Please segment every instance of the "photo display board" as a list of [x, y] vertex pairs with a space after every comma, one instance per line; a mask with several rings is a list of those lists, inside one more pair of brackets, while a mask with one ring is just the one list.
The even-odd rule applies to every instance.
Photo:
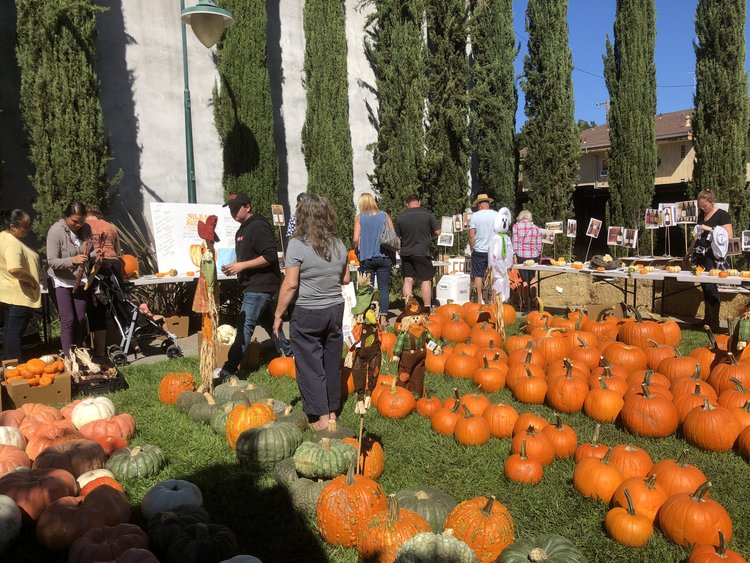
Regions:
[[235, 259], [235, 233], [240, 225], [231, 216], [229, 210], [220, 204], [203, 204], [150, 202], [150, 207], [158, 267], [162, 272], [175, 268], [181, 275], [188, 271], [195, 271], [199, 268], [191, 261], [189, 250], [192, 244], [204, 244], [198, 235], [197, 226], [199, 220], [204, 220], [211, 215], [216, 215], [218, 219], [216, 232], [221, 241], [215, 244], [218, 270]]

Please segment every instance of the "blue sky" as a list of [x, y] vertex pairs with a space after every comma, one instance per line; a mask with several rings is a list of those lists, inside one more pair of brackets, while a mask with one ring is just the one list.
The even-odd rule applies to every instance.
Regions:
[[[583, 119], [601, 124], [605, 122], [605, 109], [595, 105], [608, 100], [608, 95], [603, 76], [602, 58], [605, 48], [605, 36], [609, 33], [610, 41], [614, 40], [612, 32], [615, 12], [615, 0], [569, 0], [568, 14], [569, 40], [574, 65], [573, 76], [576, 120]], [[656, 22], [657, 32], [655, 50], [655, 61], [657, 76], [657, 112], [670, 112], [692, 107], [695, 59], [692, 43], [695, 37], [694, 17], [697, 0], [656, 0]], [[521, 50], [516, 61], [517, 74], [523, 73], [523, 58], [526, 53], [527, 34], [525, 28], [525, 13], [527, 0], [513, 0], [514, 27]], [[523, 93], [519, 88], [519, 103], [516, 120], [519, 129], [525, 120]], [[746, 24], [746, 43], [750, 45], [750, 38]]]

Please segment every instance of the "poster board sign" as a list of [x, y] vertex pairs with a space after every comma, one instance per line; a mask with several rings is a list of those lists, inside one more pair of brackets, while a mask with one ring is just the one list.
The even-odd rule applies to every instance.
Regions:
[[598, 219], [591, 218], [586, 232], [586, 236], [593, 238], [598, 238], [602, 225], [602, 221]]
[[473, 213], [471, 212], [466, 212], [462, 214], [463, 220], [463, 229], [467, 231], [470, 227], [471, 220]]
[[200, 204], [151, 202], [150, 206], [157, 261], [159, 271], [166, 271], [173, 268], [181, 274], [188, 271], [197, 271], [196, 267], [191, 260], [189, 252], [190, 245], [202, 243], [197, 231], [198, 221], [206, 219], [210, 215], [216, 215], [218, 219], [216, 232], [221, 241], [215, 244], [217, 256], [217, 269], [235, 260], [235, 233], [240, 225], [231, 217], [229, 209], [219, 204]]
[[555, 231], [547, 229], [538, 229], [541, 236], [542, 244], [553, 245], [555, 241]]
[[741, 250], [744, 252], [750, 252], [750, 230], [743, 230], [741, 234]]
[[453, 220], [452, 216], [441, 216], [441, 233], [453, 233]]
[[717, 208], [722, 209], [727, 212], [729, 212], [729, 203], [722, 203], [718, 202], [714, 204]]
[[454, 242], [454, 233], [441, 233], [438, 238], [437, 243], [438, 246], [453, 246]]
[[561, 221], [555, 221], [551, 222], [546, 222], [545, 225], [545, 229], [553, 231], [556, 234], [562, 234], [563, 232], [563, 226], [562, 228], [563, 222]]
[[271, 210], [273, 222], [273, 226], [278, 226], [282, 227], [286, 225], [283, 206], [279, 204], [271, 204]]
[[463, 218], [462, 214], [455, 214], [452, 216], [453, 224], [453, 232], [460, 232], [464, 230], [463, 222]]
[[675, 225], [677, 220], [676, 203], [660, 203], [658, 207], [659, 210], [662, 215], [662, 227], [670, 227]]
[[568, 219], [567, 224], [566, 237], [571, 238], [576, 238], [577, 230], [577, 219]]
[[677, 220], [677, 224], [692, 224], [697, 222], [698, 212], [698, 204], [697, 200], [690, 200], [686, 201], [681, 201], [676, 203]]
[[607, 244], [610, 246], [622, 246], [624, 227], [618, 226], [609, 226], [607, 236]]
[[736, 256], [741, 254], [741, 240], [739, 236], [734, 238], [730, 238], [728, 242], [728, 247], [727, 256]]
[[646, 229], [658, 229], [661, 225], [662, 220], [662, 216], [658, 209], [652, 208], [648, 208], [645, 212], [644, 220]]
[[622, 247], [634, 249], [637, 247], [639, 229], [624, 229], [623, 234]]

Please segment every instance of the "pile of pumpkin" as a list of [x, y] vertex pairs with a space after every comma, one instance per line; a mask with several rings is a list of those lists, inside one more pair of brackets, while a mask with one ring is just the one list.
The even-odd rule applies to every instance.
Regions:
[[24, 363], [13, 366], [7, 366], [4, 374], [5, 380], [9, 382], [14, 379], [19, 378], [27, 381], [30, 386], [46, 386], [50, 385], [54, 382], [57, 375], [65, 371], [65, 367], [63, 361], [59, 356], [53, 355], [46, 355], [38, 358], [32, 358]]

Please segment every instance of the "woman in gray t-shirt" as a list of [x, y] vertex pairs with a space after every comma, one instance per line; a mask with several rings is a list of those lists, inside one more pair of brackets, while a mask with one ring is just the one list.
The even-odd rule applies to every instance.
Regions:
[[296, 380], [301, 393], [304, 411], [315, 420], [310, 426], [317, 430], [327, 427], [329, 419], [335, 419], [341, 398], [340, 368], [343, 339], [342, 326], [344, 303], [341, 285], [350, 283], [346, 248], [336, 234], [336, 219], [335, 212], [326, 198], [310, 194], [299, 205], [296, 215], [297, 225], [294, 238], [290, 240], [286, 254], [284, 280], [281, 287], [275, 315], [274, 332], [280, 330], [283, 314], [296, 294], [297, 298], [290, 322], [290, 339], [295, 358]]

